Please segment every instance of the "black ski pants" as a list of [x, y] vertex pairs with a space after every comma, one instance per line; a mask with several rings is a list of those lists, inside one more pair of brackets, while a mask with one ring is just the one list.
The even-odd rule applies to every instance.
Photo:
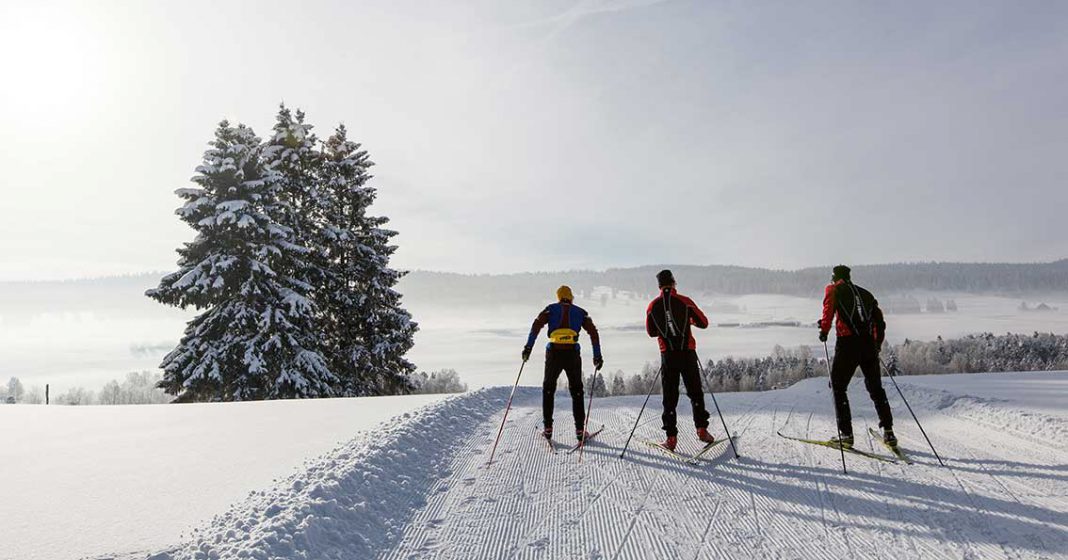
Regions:
[[553, 348], [546, 351], [543, 387], [543, 398], [542, 402], [544, 427], [551, 428], [553, 424], [554, 400], [559, 374], [564, 371], [567, 377], [571, 399], [576, 431], [583, 429], [585, 418], [581, 355], [578, 349], [559, 349]]
[[842, 436], [851, 436], [853, 432], [847, 390], [858, 366], [863, 372], [866, 388], [874, 404], [879, 420], [880, 428], [891, 429], [893, 424], [892, 414], [886, 393], [881, 382], [881, 374], [878, 350], [873, 341], [856, 336], [837, 337], [831, 375], [831, 381], [837, 414], [838, 428]]
[[662, 393], [664, 410], [662, 416], [663, 428], [668, 436], [677, 436], [677, 415], [676, 410], [679, 398], [680, 376], [692, 406], [695, 428], [706, 428], [709, 424], [709, 414], [706, 409], [700, 374], [700, 367], [695, 350], [669, 350], [662, 353]]

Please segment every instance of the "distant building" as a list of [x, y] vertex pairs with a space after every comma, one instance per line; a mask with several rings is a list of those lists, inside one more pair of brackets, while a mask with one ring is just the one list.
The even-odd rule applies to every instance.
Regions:
[[880, 304], [885, 313], [894, 314], [899, 314], [922, 313], [922, 308], [920, 302], [915, 297], [906, 295], [907, 296], [892, 297], [880, 302]]
[[1021, 311], [1030, 312], [1047, 312], [1056, 311], [1059, 309], [1056, 307], [1050, 306], [1044, 303], [1040, 303], [1033, 307], [1031, 307], [1025, 302], [1021, 302], [1021, 303], [1018, 309]]

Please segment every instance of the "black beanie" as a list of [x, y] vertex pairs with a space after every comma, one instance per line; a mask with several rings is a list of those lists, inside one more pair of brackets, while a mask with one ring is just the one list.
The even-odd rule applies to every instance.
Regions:
[[848, 266], [842, 265], [838, 265], [833, 268], [832, 279], [837, 280], [850, 280], [851, 270]]
[[665, 287], [669, 287], [675, 284], [675, 280], [671, 271], [665, 268], [656, 275], [659, 287], [663, 288]]

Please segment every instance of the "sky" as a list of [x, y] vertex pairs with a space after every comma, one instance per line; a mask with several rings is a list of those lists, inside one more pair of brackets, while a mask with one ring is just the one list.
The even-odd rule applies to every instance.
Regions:
[[0, 279], [53, 279], [175, 269], [175, 249], [193, 235], [175, 216], [175, 189], [187, 186], [218, 121], [226, 117], [267, 133], [280, 102], [303, 109], [322, 137], [342, 122], [375, 160], [376, 211], [391, 218], [400, 248], [393, 262], [400, 268], [481, 273], [685, 263], [794, 268], [818, 264], [917, 261], [1045, 261], [1068, 257], [1064, 218], [1068, 200], [1068, 4], [1057, 2], [786, 2], [682, 0], [342, 1], [170, 1], [0, 2]]

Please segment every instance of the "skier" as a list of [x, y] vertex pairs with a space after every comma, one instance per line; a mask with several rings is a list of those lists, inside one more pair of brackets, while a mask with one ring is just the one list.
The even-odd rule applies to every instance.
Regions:
[[550, 341], [547, 345], [544, 371], [542, 404], [544, 429], [542, 435], [548, 439], [552, 437], [554, 401], [558, 378], [562, 371], [566, 373], [572, 404], [576, 438], [581, 442], [588, 436], [584, 428], [585, 414], [581, 356], [578, 341], [580, 329], [585, 329], [592, 342], [595, 370], [601, 370], [603, 363], [598, 332], [593, 322], [585, 310], [573, 304], [573, 293], [567, 285], [560, 287], [556, 293], [558, 302], [547, 306], [534, 320], [522, 356], [524, 362], [529, 359], [536, 339], [543, 327], [548, 325], [548, 334]]
[[[819, 340], [826, 343], [833, 321], [837, 315], [835, 352], [831, 373], [831, 385], [834, 398], [841, 445], [847, 449], [852, 448], [854, 441], [847, 391], [849, 383], [859, 365], [863, 373], [867, 390], [875, 406], [883, 433], [884, 442], [891, 447], [896, 447], [897, 440], [892, 428], [893, 420], [886, 393], [882, 387], [879, 354], [885, 335], [885, 322], [877, 301], [870, 292], [852, 283], [850, 267], [839, 265], [833, 268], [832, 281], [825, 289], [822, 317], [818, 323], [820, 331]], [[838, 438], [830, 440], [837, 442]]]
[[709, 325], [708, 319], [692, 300], [677, 293], [675, 280], [670, 270], [663, 270], [656, 275], [661, 295], [650, 303], [647, 310], [646, 327], [648, 336], [658, 338], [661, 355], [661, 375], [664, 411], [662, 415], [663, 427], [667, 437], [662, 446], [672, 452], [676, 448], [678, 431], [676, 410], [679, 398], [680, 376], [692, 405], [693, 417], [698, 439], [709, 444], [715, 441], [712, 435], [708, 432], [709, 418], [705, 405], [695, 341], [691, 331], [691, 325], [704, 330]]

